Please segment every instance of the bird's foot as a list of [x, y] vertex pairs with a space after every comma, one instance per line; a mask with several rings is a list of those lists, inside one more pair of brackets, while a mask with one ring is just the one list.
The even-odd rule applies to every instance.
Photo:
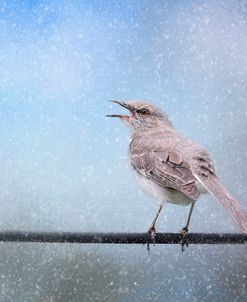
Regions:
[[[152, 241], [152, 242], [155, 246], [155, 242], [156, 230], [154, 225], [151, 225], [148, 230], [149, 235], [150, 234]], [[147, 245], [147, 249], [149, 256], [150, 254], [150, 243], [148, 240]]]
[[181, 243], [182, 248], [182, 252], [186, 251], [185, 250], [185, 246], [188, 247], [188, 228], [187, 226], [185, 227], [180, 231], [182, 236]]
[[180, 231], [183, 237], [186, 237], [188, 234], [188, 227], [185, 227]]
[[149, 229], [148, 230], [149, 235], [150, 234], [153, 241], [155, 243], [156, 230], [154, 225], [151, 225]]

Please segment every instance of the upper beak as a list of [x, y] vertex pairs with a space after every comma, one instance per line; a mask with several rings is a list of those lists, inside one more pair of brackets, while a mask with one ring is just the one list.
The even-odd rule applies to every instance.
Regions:
[[[122, 101], [116, 100], [110, 100], [110, 102], [113, 102], [118, 104], [123, 107], [127, 109], [131, 112], [135, 111], [134, 110], [134, 108], [130, 105]], [[130, 117], [126, 115], [111, 114], [113, 115], [106, 115], [106, 117], [118, 117], [122, 119], [127, 119]]]
[[111, 100], [109, 101], [117, 104], [118, 104], [123, 107], [129, 110], [130, 110], [130, 108], [131, 106], [124, 102], [119, 100]]

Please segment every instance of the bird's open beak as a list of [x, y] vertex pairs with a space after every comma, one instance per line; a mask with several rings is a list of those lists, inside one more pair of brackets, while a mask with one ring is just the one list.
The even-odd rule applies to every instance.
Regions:
[[[117, 100], [110, 100], [110, 102], [113, 102], [118, 104], [123, 107], [127, 109], [133, 114], [134, 110], [134, 108], [128, 104], [124, 102]], [[106, 117], [117, 117], [121, 119], [122, 120], [129, 120], [130, 116], [126, 115], [112, 114], [110, 115], [106, 115]]]

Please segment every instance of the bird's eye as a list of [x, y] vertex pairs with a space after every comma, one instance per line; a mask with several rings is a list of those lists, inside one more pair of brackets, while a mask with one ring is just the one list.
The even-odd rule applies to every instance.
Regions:
[[138, 112], [143, 116], [151, 115], [150, 114], [150, 113], [148, 109], [142, 109]]

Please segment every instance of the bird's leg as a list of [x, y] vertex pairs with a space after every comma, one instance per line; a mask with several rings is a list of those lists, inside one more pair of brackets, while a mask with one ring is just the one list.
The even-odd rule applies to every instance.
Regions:
[[156, 215], [149, 228], [148, 231], [151, 235], [152, 239], [154, 240], [156, 232], [155, 227], [156, 222], [162, 209], [163, 205], [161, 203], [160, 205], [156, 214]]
[[194, 201], [191, 205], [190, 211], [189, 214], [186, 225], [185, 226], [181, 231], [181, 232], [185, 237], [188, 233], [188, 231], [191, 218], [193, 210], [195, 204]]
[[189, 226], [192, 214], [194, 207], [195, 203], [194, 201], [191, 205], [190, 211], [189, 214], [186, 225], [185, 226], [181, 231], [182, 237], [182, 242], [181, 240], [182, 246], [182, 251], [184, 251], [184, 245], [186, 244], [187, 247], [188, 245], [188, 241], [187, 243], [185, 239], [188, 234]]

